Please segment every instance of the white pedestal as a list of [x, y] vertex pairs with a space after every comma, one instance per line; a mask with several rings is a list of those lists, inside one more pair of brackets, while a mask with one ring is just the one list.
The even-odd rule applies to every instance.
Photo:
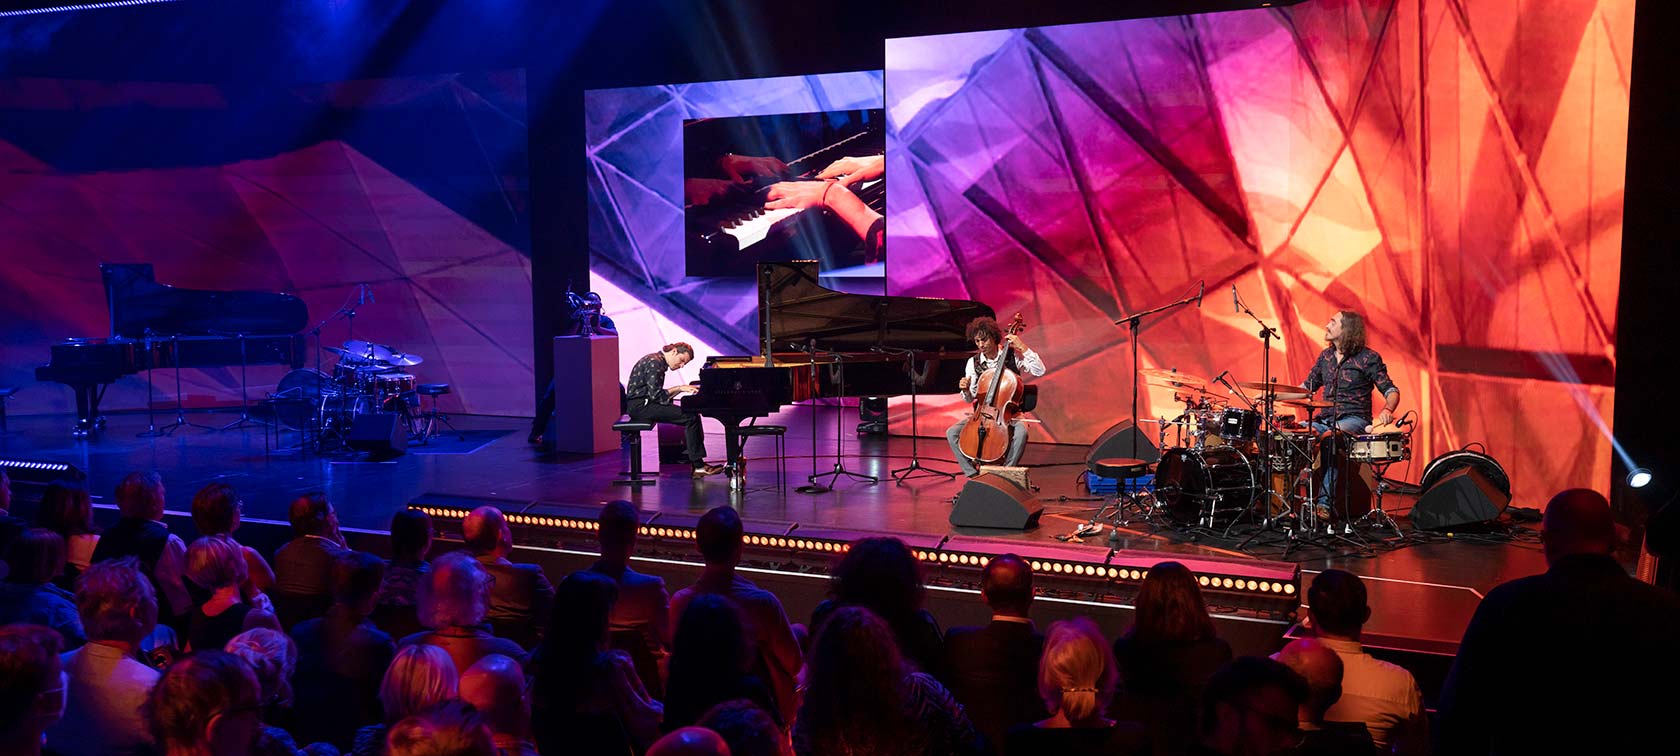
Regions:
[[614, 335], [562, 336], [553, 338], [553, 347], [556, 405], [548, 436], [553, 441], [555, 451], [592, 454], [616, 450], [620, 445], [620, 435], [611, 431], [611, 425], [621, 417], [618, 369], [618, 337]]

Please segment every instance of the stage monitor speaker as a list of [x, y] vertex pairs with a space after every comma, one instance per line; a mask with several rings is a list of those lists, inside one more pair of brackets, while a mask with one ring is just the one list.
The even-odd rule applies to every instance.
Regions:
[[982, 474], [966, 482], [959, 494], [949, 517], [950, 524], [957, 527], [968, 527], [1025, 530], [1036, 527], [1043, 508], [1028, 490], [1003, 477], [992, 474]]
[[406, 453], [408, 434], [397, 413], [371, 413], [354, 417], [350, 431], [348, 444], [352, 449], [368, 452], [375, 458], [386, 458], [398, 456]]
[[[1160, 461], [1160, 452], [1152, 441], [1147, 433], [1138, 430], [1132, 420], [1123, 420], [1105, 431], [1091, 446], [1086, 459], [1087, 467], [1093, 460], [1109, 458], [1135, 458], [1152, 463]], [[1135, 435], [1137, 442], [1135, 456], [1133, 452], [1133, 439]]]
[[1510, 496], [1474, 467], [1464, 467], [1442, 477], [1431, 487], [1423, 492], [1410, 512], [1409, 519], [1416, 528], [1427, 530], [1444, 530], [1489, 523], [1497, 519], [1509, 504]]

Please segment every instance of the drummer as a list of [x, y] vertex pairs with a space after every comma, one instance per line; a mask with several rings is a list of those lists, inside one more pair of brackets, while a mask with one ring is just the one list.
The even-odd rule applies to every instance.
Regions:
[[[1310, 395], [1323, 387], [1323, 399], [1332, 405], [1316, 411], [1311, 424], [1314, 429], [1322, 432], [1334, 428], [1350, 434], [1371, 433], [1377, 427], [1391, 424], [1400, 401], [1400, 391], [1389, 378], [1387, 369], [1379, 353], [1367, 346], [1365, 321], [1358, 313], [1343, 310], [1333, 315], [1326, 325], [1325, 339], [1329, 344], [1320, 354], [1303, 385]], [[1384, 396], [1384, 409], [1373, 418], [1372, 389]]]

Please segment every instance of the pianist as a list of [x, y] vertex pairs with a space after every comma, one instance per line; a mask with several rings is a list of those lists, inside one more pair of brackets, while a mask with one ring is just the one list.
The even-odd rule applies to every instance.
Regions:
[[[1029, 377], [1042, 377], [1047, 370], [1039, 355], [1014, 334], [1004, 337], [996, 321], [989, 317], [978, 317], [967, 326], [967, 334], [977, 347], [979, 353], [968, 360], [965, 373], [958, 386], [965, 401], [973, 402], [981, 389], [979, 378], [988, 370], [1002, 363], [1024, 380]], [[1027, 428], [1021, 420], [1017, 419], [1010, 424], [1010, 444], [1001, 463], [1005, 466], [1015, 466], [1023, 455], [1027, 439]], [[968, 477], [975, 477], [980, 473], [974, 462], [964, 455], [959, 448], [959, 438], [967, 421], [967, 417], [948, 429], [947, 436], [952, 452], [959, 466]]]
[[701, 418], [699, 414], [686, 414], [673, 402], [676, 396], [697, 391], [694, 386], [682, 384], [668, 388], [664, 386], [667, 373], [681, 369], [694, 358], [693, 348], [683, 341], [664, 345], [662, 351], [649, 354], [639, 359], [633, 367], [626, 388], [627, 413], [634, 421], [679, 424], [685, 427], [687, 455], [695, 478], [717, 474], [724, 469], [720, 466], [707, 464]]

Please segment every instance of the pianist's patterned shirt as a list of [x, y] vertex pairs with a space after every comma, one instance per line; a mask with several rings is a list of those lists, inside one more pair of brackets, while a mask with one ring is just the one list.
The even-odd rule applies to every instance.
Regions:
[[673, 404], [671, 396], [666, 390], [664, 386], [669, 367], [662, 352], [653, 352], [639, 359], [633, 366], [626, 388], [626, 400], [629, 409], [636, 409], [648, 404]]
[[1334, 346], [1329, 346], [1320, 354], [1304, 384], [1309, 393], [1324, 387], [1324, 400], [1332, 402], [1335, 406], [1317, 411], [1315, 419], [1322, 421], [1343, 417], [1358, 417], [1369, 421], [1374, 418], [1372, 392], [1373, 387], [1384, 395], [1397, 389], [1390, 379], [1385, 365], [1379, 353], [1366, 346], [1338, 363]]

